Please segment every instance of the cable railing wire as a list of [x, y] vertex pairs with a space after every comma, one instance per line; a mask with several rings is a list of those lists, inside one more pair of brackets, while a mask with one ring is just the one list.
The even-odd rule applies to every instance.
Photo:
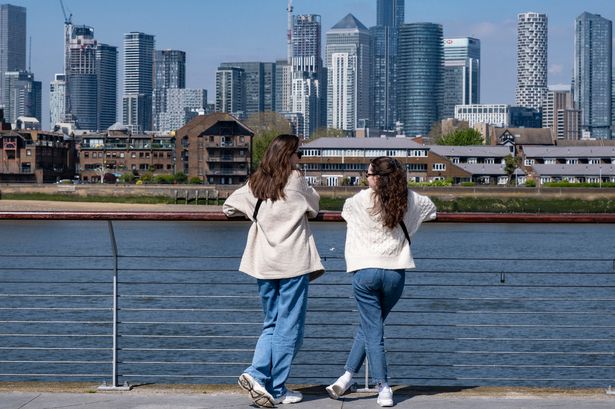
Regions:
[[[234, 382], [239, 371], [248, 364], [262, 323], [260, 302], [251, 279], [236, 272], [240, 256], [126, 254], [115, 247], [111, 255], [82, 256], [33, 254], [7, 255], [8, 259], [23, 259], [15, 268], [5, 264], [0, 270], [0, 285], [11, 285], [0, 294], [0, 344], [2, 371], [0, 379], [13, 377], [26, 380], [73, 379], [107, 379], [116, 387], [126, 380]], [[394, 380], [427, 385], [453, 385], [470, 381], [482, 386], [509, 383], [569, 386], [602, 386], [615, 380], [612, 345], [615, 340], [615, 325], [610, 325], [615, 299], [609, 295], [615, 285], [613, 258], [533, 258], [451, 257], [415, 257], [418, 267], [407, 275], [405, 294], [387, 322], [385, 336], [388, 353], [401, 354], [407, 359], [391, 362], [391, 374]], [[304, 344], [295, 363], [299, 374], [304, 367], [310, 374], [292, 379], [300, 382], [333, 380], [343, 366], [340, 348], [349, 348], [359, 320], [349, 277], [339, 265], [328, 268], [328, 274], [311, 286]], [[55, 264], [48, 267], [31, 265], [48, 259], [57, 263], [68, 260], [67, 267]], [[74, 266], [79, 259], [100, 261], [106, 265]], [[342, 263], [342, 256], [325, 256], [324, 263]], [[469, 265], [467, 269], [456, 267], [441, 267], [443, 261]], [[87, 278], [61, 279], [82, 271]], [[44, 272], [56, 274], [57, 279], [36, 276]], [[544, 264], [557, 265], [556, 271], [544, 271]], [[586, 282], [592, 276], [600, 282]], [[114, 228], [109, 221], [110, 237]]]

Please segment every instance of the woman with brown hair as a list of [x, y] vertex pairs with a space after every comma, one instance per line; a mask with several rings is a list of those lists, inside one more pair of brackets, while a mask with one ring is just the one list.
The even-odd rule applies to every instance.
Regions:
[[289, 375], [292, 361], [302, 343], [307, 303], [309, 280], [324, 272], [307, 217], [315, 217], [319, 210], [319, 196], [296, 168], [302, 154], [298, 152], [299, 140], [296, 135], [279, 135], [269, 145], [259, 167], [251, 176], [247, 184], [231, 194], [224, 204], [223, 211], [229, 217], [245, 215], [252, 220], [239, 270], [256, 278], [265, 317], [262, 332], [255, 348], [252, 363], [239, 378], [238, 384], [249, 393], [253, 402], [260, 407], [273, 407], [278, 403], [296, 403], [302, 401], [302, 393], [286, 389], [285, 383]]
[[345, 366], [346, 372], [326, 389], [332, 399], [338, 399], [352, 384], [352, 378], [359, 370], [367, 354], [372, 376], [379, 389], [377, 403], [381, 406], [393, 406], [393, 395], [387, 379], [387, 368], [383, 336], [385, 319], [402, 295], [405, 279], [405, 269], [415, 268], [410, 249], [410, 238], [416, 232], [423, 221], [434, 219], [436, 215], [436, 207], [429, 198], [408, 190], [406, 171], [396, 159], [388, 157], [377, 157], [370, 162], [367, 175], [369, 188], [346, 200], [341, 214], [348, 224], [345, 247], [345, 258], [348, 272], [353, 272], [353, 289], [360, 317], [360, 324]]

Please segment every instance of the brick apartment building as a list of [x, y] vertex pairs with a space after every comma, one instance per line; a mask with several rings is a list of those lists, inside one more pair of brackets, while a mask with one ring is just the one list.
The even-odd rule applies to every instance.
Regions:
[[245, 182], [250, 174], [253, 131], [248, 128], [233, 116], [226, 113], [214, 113], [207, 115], [197, 116], [176, 132], [176, 143], [177, 171], [185, 173], [190, 178], [199, 177], [209, 184], [240, 184]]
[[74, 143], [70, 139], [65, 139], [63, 134], [46, 131], [34, 130], [1, 130], [0, 135], [0, 181], [6, 183], [24, 182], [35, 183], [52, 183], [62, 179], [72, 179], [75, 174], [75, 163]]
[[111, 173], [118, 177], [125, 173], [130, 172], [136, 175], [142, 175], [147, 172], [151, 172], [155, 175], [175, 173], [175, 142], [172, 136], [149, 134], [132, 135], [126, 127], [118, 123], [112, 126], [105, 134], [87, 134], [80, 137], [81, 141], [78, 145], [79, 167], [80, 176], [83, 182], [99, 183], [104, 174]]

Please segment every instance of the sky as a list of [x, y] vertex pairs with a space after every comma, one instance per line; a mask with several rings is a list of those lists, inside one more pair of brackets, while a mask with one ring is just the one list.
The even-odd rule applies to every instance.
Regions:
[[[97, 41], [118, 47], [118, 99], [123, 94], [123, 35], [128, 32], [139, 31], [155, 35], [155, 49], [178, 49], [186, 52], [186, 88], [205, 88], [208, 92], [208, 99], [211, 103], [215, 97], [215, 72], [220, 62], [261, 61], [273, 61], [286, 58], [287, 0], [97, 0], [91, 1], [63, 0], [65, 8], [72, 16], [73, 24], [92, 26]], [[575, 18], [585, 11], [601, 15], [611, 20], [615, 19], [615, 1], [609, 0], [406, 0], [405, 23], [429, 22], [442, 24], [445, 38], [473, 36], [481, 40], [481, 103], [501, 103], [514, 104], [516, 81], [516, 30], [517, 14], [523, 12], [538, 12], [547, 14], [549, 35], [548, 54], [548, 85], [570, 84], [572, 74]], [[31, 40], [31, 70], [43, 85], [43, 128], [47, 130], [49, 119], [49, 84], [55, 74], [63, 70], [63, 30], [64, 18], [59, 0], [12, 0], [10, 4], [27, 7], [27, 35]], [[293, 0], [294, 14], [320, 14], [322, 24], [322, 45], [324, 53], [326, 32], [350, 12], [368, 28], [376, 24], [376, 0]]]

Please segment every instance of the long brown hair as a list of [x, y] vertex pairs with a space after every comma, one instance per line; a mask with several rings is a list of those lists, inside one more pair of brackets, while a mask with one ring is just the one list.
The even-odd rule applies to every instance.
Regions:
[[284, 188], [292, 171], [291, 164], [291, 156], [296, 152], [299, 145], [299, 140], [296, 135], [282, 134], [275, 137], [266, 150], [258, 169], [250, 176], [249, 183], [250, 188], [254, 196], [259, 199], [265, 200], [270, 199], [273, 201], [285, 198]]
[[374, 214], [380, 214], [384, 225], [392, 229], [401, 222], [407, 210], [408, 204], [408, 189], [405, 169], [402, 166], [396, 159], [384, 156], [375, 158], [370, 162], [371, 166], [371, 172], [376, 177], [376, 188], [374, 189], [375, 201]]

